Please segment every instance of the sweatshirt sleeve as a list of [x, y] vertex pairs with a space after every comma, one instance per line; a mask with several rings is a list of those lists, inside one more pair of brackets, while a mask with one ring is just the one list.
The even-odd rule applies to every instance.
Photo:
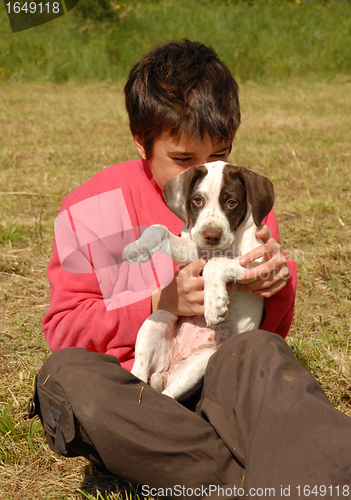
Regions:
[[[264, 319], [261, 325], [262, 329], [278, 334], [284, 338], [287, 336], [293, 319], [296, 292], [297, 286], [297, 274], [296, 263], [283, 252], [287, 260], [287, 265], [290, 273], [285, 286], [277, 293], [272, 297], [265, 300], [265, 310]], [[280, 240], [280, 236], [276, 217], [273, 209], [263, 222], [268, 226], [274, 239], [279, 242]]]

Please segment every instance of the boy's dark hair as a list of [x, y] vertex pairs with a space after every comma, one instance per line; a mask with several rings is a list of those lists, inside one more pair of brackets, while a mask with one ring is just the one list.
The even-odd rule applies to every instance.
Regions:
[[132, 69], [124, 89], [127, 110], [129, 115], [131, 133], [144, 141], [143, 145], [147, 156], [151, 153], [154, 139], [166, 130], [173, 136], [180, 136], [184, 134], [191, 137], [203, 139], [206, 133], [216, 141], [227, 141], [231, 143], [240, 124], [240, 111], [238, 95], [238, 85], [225, 65], [218, 57], [214, 50], [200, 43], [184, 40], [161, 43], [143, 57]]

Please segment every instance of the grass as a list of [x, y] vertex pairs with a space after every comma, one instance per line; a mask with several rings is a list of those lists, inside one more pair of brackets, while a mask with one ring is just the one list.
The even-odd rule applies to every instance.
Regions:
[[[65, 499], [106, 499], [139, 498], [136, 487], [98, 471], [82, 458], [65, 460], [51, 453], [45, 443], [39, 422], [25, 420], [26, 403], [31, 394], [33, 377], [49, 354], [41, 328], [41, 320], [49, 302], [49, 290], [45, 271], [52, 250], [53, 224], [63, 197], [99, 170], [109, 165], [135, 157], [124, 108], [121, 87], [107, 83], [92, 83], [85, 86], [27, 85], [16, 84], [0, 87], [0, 120], [6, 127], [6, 138], [0, 149], [0, 301], [0, 464], [0, 500]], [[351, 230], [350, 195], [351, 158], [349, 145], [351, 105], [351, 83], [313, 83], [300, 80], [283, 84], [267, 83], [263, 85], [247, 82], [241, 86], [243, 119], [230, 160], [235, 164], [248, 166], [267, 176], [274, 182], [276, 193], [275, 208], [280, 226], [283, 249], [297, 261], [299, 282], [295, 315], [288, 341], [300, 362], [317, 378], [335, 407], [351, 417]]]
[[349, 45], [351, 29], [351, 2], [340, 0], [330, 0], [322, 2], [315, 0], [226, 0], [173, 0], [151, 1], [126, 0], [121, 6], [114, 20], [102, 22], [82, 19], [75, 8], [56, 20], [35, 28], [13, 34], [4, 7], [0, 9], [0, 82], [44, 82], [62, 83], [71, 81], [85, 83], [92, 80], [122, 83], [133, 64], [153, 45], [165, 39], [176, 39], [187, 37], [212, 45], [240, 81], [271, 81], [301, 78], [333, 80], [351, 78], [351, 63]]

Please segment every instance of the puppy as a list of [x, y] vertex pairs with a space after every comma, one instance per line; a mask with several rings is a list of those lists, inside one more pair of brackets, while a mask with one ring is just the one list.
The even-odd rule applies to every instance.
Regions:
[[[180, 237], [173, 235], [165, 226], [159, 225], [150, 226], [137, 241], [126, 246], [123, 253], [124, 260], [133, 264], [147, 262], [155, 251], [169, 253], [174, 261], [183, 266], [203, 257], [208, 261], [203, 270], [205, 316], [185, 317], [180, 318], [167, 311], [157, 310], [143, 324], [138, 334], [135, 349], [135, 361], [132, 373], [156, 389], [177, 400], [187, 399], [200, 386], [209, 358], [227, 338], [243, 332], [258, 328], [262, 319], [264, 300], [249, 291], [243, 291], [236, 284], [239, 276], [246, 270], [239, 265], [239, 258], [263, 243], [255, 237], [256, 229], [273, 207], [274, 199], [273, 185], [268, 179], [242, 167], [237, 167], [219, 161], [188, 169], [167, 183], [162, 190], [168, 207], [186, 224]], [[230, 282], [234, 283], [229, 296], [225, 285]], [[262, 262], [256, 261], [249, 268], [257, 266]], [[233, 304], [228, 311], [229, 300]]]

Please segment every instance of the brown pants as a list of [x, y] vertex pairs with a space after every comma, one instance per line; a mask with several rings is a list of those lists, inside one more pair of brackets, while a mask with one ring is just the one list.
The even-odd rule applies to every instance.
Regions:
[[200, 398], [194, 412], [168, 397], [160, 394], [122, 368], [115, 357], [75, 348], [64, 349], [53, 354], [38, 373], [32, 415], [39, 412], [49, 445], [58, 453], [68, 456], [81, 455], [105, 467], [114, 474], [143, 486], [142, 493], [178, 498], [186, 498], [193, 493], [193, 498], [238, 498], [242, 496], [257, 498], [272, 496], [279, 498], [349, 498], [351, 486], [351, 419], [332, 407], [317, 381], [297, 361], [285, 341], [277, 335], [259, 330], [242, 334], [225, 342], [209, 361]]

